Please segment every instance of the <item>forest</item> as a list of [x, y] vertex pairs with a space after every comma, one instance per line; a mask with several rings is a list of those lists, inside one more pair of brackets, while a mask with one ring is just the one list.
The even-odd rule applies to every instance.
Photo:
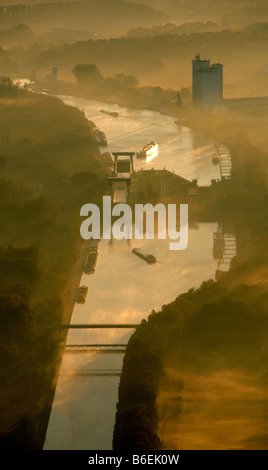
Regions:
[[57, 345], [55, 329], [63, 320], [68, 304], [73, 300], [69, 297], [73, 281], [71, 276], [81, 249], [79, 210], [85, 199], [98, 202], [106, 190], [106, 168], [101, 162], [99, 149], [89, 123], [81, 112], [65, 105], [58, 99], [28, 92], [15, 86], [9, 78], [1, 77], [0, 82], [1, 129], [0, 134], [1, 159], [0, 198], [0, 220], [1, 224], [0, 245], [0, 285], [1, 382], [5, 384], [0, 393], [0, 449], [42, 449], [60, 355]]

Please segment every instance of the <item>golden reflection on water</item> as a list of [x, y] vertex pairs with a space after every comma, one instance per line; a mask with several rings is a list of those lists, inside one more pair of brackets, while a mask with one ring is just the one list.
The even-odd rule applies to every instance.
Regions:
[[[94, 275], [83, 275], [80, 284], [88, 286], [88, 296], [85, 304], [76, 304], [73, 312], [72, 323], [138, 323], [149, 315], [153, 308], [160, 309], [163, 304], [173, 300], [179, 294], [209, 278], [214, 278], [218, 262], [212, 258], [213, 244], [213, 233], [216, 229], [217, 223], [199, 224], [189, 231], [189, 244], [187, 249], [179, 252], [169, 250], [169, 240], [101, 241], [97, 267]], [[122, 369], [122, 354], [66, 353], [63, 358], [45, 444], [45, 449], [111, 449], [112, 437], [118, 393], [119, 377], [105, 377], [79, 376], [79, 373], [92, 369]], [[133, 330], [73, 330], [68, 331], [67, 344], [127, 343]], [[150, 266], [131, 252], [133, 247], [139, 247], [143, 250], [156, 256], [157, 263]]]
[[65, 103], [83, 109], [87, 118], [93, 121], [105, 134], [109, 145], [104, 150], [111, 153], [117, 151], [131, 151], [136, 152], [151, 140], [158, 143], [158, 153], [148, 158], [134, 158], [134, 171], [155, 169], [160, 170], [165, 169], [191, 181], [196, 178], [200, 186], [206, 186], [211, 184], [211, 179], [220, 178], [219, 168], [211, 163], [215, 152], [214, 142], [206, 136], [196, 134], [190, 129], [176, 124], [173, 117], [148, 110], [125, 108], [114, 105], [104, 105], [110, 112], [119, 112], [118, 119], [98, 111], [104, 104], [85, 99], [66, 96], [60, 96]]
[[138, 160], [141, 161], [148, 163], [156, 157], [158, 156], [158, 149], [155, 150], [155, 151], [145, 157], [141, 158], [139, 156]]
[[[167, 240], [143, 240], [128, 242], [101, 242], [99, 259], [96, 271], [93, 276], [82, 276], [81, 285], [87, 285], [89, 289], [86, 304], [75, 306], [72, 319], [72, 323], [124, 323], [139, 322], [149, 314], [153, 308], [157, 310], [164, 304], [174, 300], [177, 296], [193, 287], [197, 287], [204, 281], [215, 277], [217, 263], [213, 256], [213, 234], [216, 230], [217, 224], [201, 224], [189, 232], [189, 244], [186, 250], [179, 252], [170, 252]], [[118, 377], [102, 377], [78, 376], [79, 372], [92, 368], [122, 368], [122, 356], [111, 354], [80, 354], [66, 353], [63, 359], [47, 434], [45, 449], [111, 449], [112, 437], [118, 391]], [[200, 185], [210, 184], [211, 179], [219, 177], [219, 170], [212, 165], [213, 143], [201, 136], [194, 140], [194, 133], [189, 129], [176, 125], [171, 117], [145, 110], [120, 109], [119, 120], [100, 113], [98, 103], [76, 98], [65, 97], [64, 102], [85, 109], [85, 115], [96, 123], [105, 133], [108, 139], [107, 151], [135, 151], [147, 141], [156, 140], [159, 144], [159, 154], [146, 161], [146, 169], [167, 169], [189, 179], [197, 178]], [[88, 343], [126, 343], [132, 331], [107, 331], [69, 330], [67, 344]], [[133, 247], [139, 247], [156, 256], [157, 264], [149, 266], [130, 252]], [[192, 383], [188, 375], [189, 388], [185, 388], [185, 410], [189, 410], [188, 404], [194, 400], [194, 390], [196, 385], [201, 387], [201, 379], [193, 375]], [[176, 448], [182, 448], [183, 442], [177, 442], [178, 428], [178, 414], [176, 410], [174, 421], [169, 420], [165, 430], [170, 429], [169, 437], [175, 440]], [[182, 415], [185, 422], [189, 419], [184, 436], [197, 434], [192, 414], [185, 411]], [[135, 159], [134, 164], [135, 171], [141, 170], [145, 163], [141, 160]], [[201, 396], [195, 396], [197, 408]], [[109, 107], [113, 112], [119, 109]]]

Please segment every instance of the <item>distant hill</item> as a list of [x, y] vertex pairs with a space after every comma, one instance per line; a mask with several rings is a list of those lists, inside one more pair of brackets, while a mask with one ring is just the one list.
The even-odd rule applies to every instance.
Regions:
[[209, 21], [210, 22], [191, 22], [185, 23], [179, 26], [173, 23], [167, 23], [158, 25], [151, 28], [138, 27], [130, 30], [127, 35], [129, 37], [135, 37], [158, 36], [168, 34], [176, 34], [178, 35], [183, 34], [187, 34], [209, 32], [215, 32], [221, 30], [217, 23]]
[[26, 39], [27, 40], [33, 37], [33, 32], [27, 25], [23, 24], [18, 24], [20, 25], [15, 25], [10, 28], [6, 29], [1, 29], [0, 32], [0, 43], [3, 45], [14, 44], [18, 44], [22, 41]]
[[267, 79], [259, 73], [267, 62], [267, 47], [268, 33], [263, 25], [256, 25], [252, 30], [207, 32], [181, 35], [173, 34], [157, 35], [153, 37], [123, 37], [115, 39], [82, 41], [62, 46], [54, 46], [45, 51], [41, 46], [22, 51], [3, 51], [0, 55], [0, 65], [6, 74], [12, 74], [15, 66], [28, 73], [41, 62], [42, 66], [39, 76], [48, 73], [53, 66], [57, 66], [61, 77], [72, 79], [71, 70], [76, 64], [91, 63], [100, 68], [105, 76], [121, 73], [136, 76], [142, 85], [147, 85], [177, 88], [191, 85], [191, 59], [198, 53], [214, 62], [221, 62], [224, 66], [224, 98], [247, 96], [265, 96], [267, 92]]
[[199, 0], [132, 0], [133, 3], [142, 3], [148, 6], [154, 6], [170, 17], [173, 22], [180, 24], [191, 21], [199, 21], [206, 22], [211, 20], [226, 26], [244, 26], [251, 23], [268, 20], [268, 9], [267, 0], [255, 0], [251, 1], [247, 0], [238, 0], [235, 2], [232, 0], [203, 0], [202, 2]]
[[75, 28], [102, 32], [102, 37], [117, 37], [132, 28], [149, 27], [169, 21], [178, 25], [194, 22], [215, 22], [222, 28], [238, 28], [254, 23], [268, 21], [268, 7], [267, 0], [239, 0], [235, 2], [231, 0], [186, 0], [76, 0], [69, 1], [41, 0], [0, 0], [0, 26], [6, 27], [21, 23], [25, 23], [34, 28], [56, 28]]
[[90, 1], [56, 2], [52, 3], [48, 2], [40, 4], [30, 4], [0, 7], [0, 28], [9, 27], [14, 24], [25, 23], [35, 31], [53, 28], [74, 28], [100, 32], [108, 37], [114, 34], [117, 36], [126, 32], [130, 29], [137, 26], [151, 26], [162, 22], [168, 20], [168, 17], [159, 11], [145, 5], [137, 4], [122, 0], [92, 0]]

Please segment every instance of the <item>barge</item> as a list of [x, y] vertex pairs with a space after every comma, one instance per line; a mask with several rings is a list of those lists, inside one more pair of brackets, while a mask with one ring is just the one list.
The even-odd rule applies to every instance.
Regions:
[[77, 293], [76, 302], [80, 304], [84, 304], [85, 303], [88, 291], [88, 287], [86, 286], [80, 286]]
[[153, 264], [156, 263], [157, 260], [156, 259], [152, 254], [145, 254], [138, 248], [134, 248], [132, 249], [132, 253], [133, 253], [145, 261], [149, 264]]
[[150, 142], [149, 144], [145, 145], [142, 149], [137, 152], [136, 153], [136, 157], [152, 157], [153, 155], [157, 155], [158, 151], [158, 144], [155, 142]]
[[88, 252], [85, 264], [84, 271], [86, 274], [93, 273], [95, 270], [97, 262], [98, 256], [98, 252], [96, 251], [91, 251], [89, 252]]
[[109, 111], [104, 109], [100, 109], [100, 112], [110, 115], [114, 117], [118, 117], [119, 115], [119, 113], [117, 112]]

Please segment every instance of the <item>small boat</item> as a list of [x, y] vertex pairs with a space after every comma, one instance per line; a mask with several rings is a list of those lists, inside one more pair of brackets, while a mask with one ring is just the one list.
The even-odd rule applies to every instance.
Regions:
[[145, 145], [142, 149], [137, 152], [136, 151], [136, 156], [139, 157], [149, 157], [153, 155], [157, 154], [158, 150], [158, 144], [155, 142], [150, 142], [149, 144]]

